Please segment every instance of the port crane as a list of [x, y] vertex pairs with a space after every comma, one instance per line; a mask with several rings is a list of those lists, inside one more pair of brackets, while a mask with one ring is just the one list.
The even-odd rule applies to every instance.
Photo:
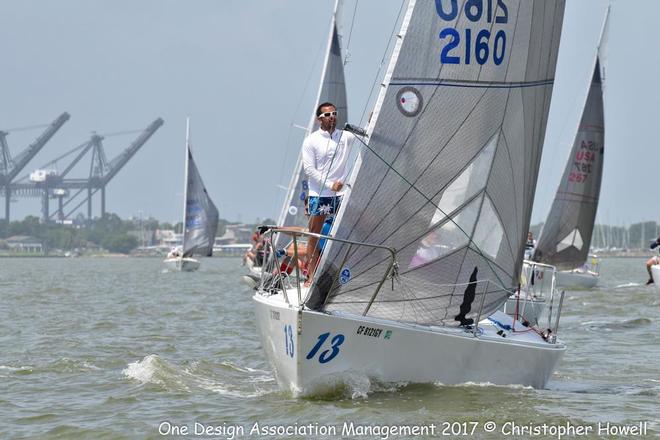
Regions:
[[25, 167], [28, 163], [44, 146], [63, 125], [69, 120], [70, 116], [66, 111], [55, 119], [51, 124], [47, 125], [45, 130], [37, 139], [14, 158], [13, 159], [7, 141], [7, 136], [12, 132], [34, 128], [36, 127], [28, 127], [5, 130], [0, 130], [0, 186], [2, 188], [5, 199], [5, 220], [9, 224], [10, 214], [10, 205], [12, 194], [11, 185], [15, 178]]

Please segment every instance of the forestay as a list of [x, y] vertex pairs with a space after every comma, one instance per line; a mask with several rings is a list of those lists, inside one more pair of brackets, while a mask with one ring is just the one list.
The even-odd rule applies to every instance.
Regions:
[[530, 218], [553, 83], [564, 8], [564, 0], [427, 0], [410, 2], [402, 26], [402, 30], [369, 127], [369, 143], [351, 177], [352, 191], [345, 197], [332, 233], [338, 238], [384, 245], [396, 249], [397, 273], [370, 302], [388, 264], [385, 254], [367, 248], [334, 242], [326, 250], [308, 305], [328, 311], [343, 311], [414, 323], [451, 325], [464, 323], [467, 316], [476, 317], [482, 296], [485, 292], [484, 315], [497, 309], [517, 284]]
[[185, 228], [183, 240], [183, 257], [189, 257], [194, 254], [211, 256], [219, 218], [218, 210], [209, 196], [199, 173], [193, 159], [189, 143], [186, 148], [187, 152], [187, 171], [185, 203]]
[[600, 56], [605, 51], [599, 50], [599, 55], [594, 58], [594, 71], [577, 133], [564, 172], [533, 256], [533, 260], [555, 266], [561, 270], [570, 270], [581, 266], [587, 261], [598, 204], [603, 170], [604, 152], [604, 111]]
[[[317, 97], [315, 102], [307, 132], [307, 135], [317, 129], [318, 125], [315, 112], [318, 105], [323, 102], [333, 102], [337, 109], [337, 127], [342, 128], [347, 120], [347, 104], [343, 62], [338, 19], [341, 9], [341, 1], [337, 0], [332, 17], [326, 55]], [[286, 199], [279, 217], [278, 225], [285, 226], [307, 226], [308, 219], [305, 215], [305, 201], [308, 195], [308, 185], [302, 165], [302, 157], [300, 153], [288, 188]]]

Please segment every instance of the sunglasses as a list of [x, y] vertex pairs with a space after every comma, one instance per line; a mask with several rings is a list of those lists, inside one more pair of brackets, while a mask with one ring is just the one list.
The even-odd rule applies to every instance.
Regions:
[[337, 116], [337, 111], [331, 111], [333, 112], [329, 112], [321, 113], [319, 116], [318, 114], [318, 118], [324, 117]]

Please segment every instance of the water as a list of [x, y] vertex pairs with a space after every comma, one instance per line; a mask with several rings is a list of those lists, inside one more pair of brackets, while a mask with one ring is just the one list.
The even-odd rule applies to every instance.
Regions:
[[[85, 438], [102, 439], [163, 438], [159, 431], [179, 432], [164, 438], [204, 437], [195, 433], [196, 422], [216, 431], [205, 438], [230, 438], [234, 424], [242, 428], [245, 438], [269, 438], [250, 432], [255, 423], [293, 428], [311, 423], [314, 430], [280, 438], [341, 437], [344, 422], [362, 426], [404, 425], [422, 427], [435, 423], [438, 437], [446, 427], [459, 433], [465, 426], [468, 438], [502, 438], [513, 421], [516, 425], [580, 426], [631, 425], [647, 420], [649, 438], [660, 430], [660, 292], [641, 284], [647, 279], [643, 259], [605, 259], [602, 264], [601, 287], [591, 291], [567, 291], [559, 332], [570, 348], [545, 390], [472, 384], [460, 386], [389, 384], [370, 383], [365, 377], [346, 377], [347, 385], [328, 395], [298, 400], [279, 390], [256, 336], [250, 290], [238, 281], [243, 270], [238, 259], [206, 258], [199, 273], [165, 273], [159, 259], [109, 258], [43, 259], [0, 259], [0, 438]], [[493, 434], [485, 433], [483, 423], [493, 421], [499, 425]], [[354, 438], [385, 438], [384, 433], [369, 436], [355, 430]], [[335, 427], [337, 435], [319, 435], [324, 427]], [[508, 438], [558, 438], [525, 434]], [[597, 431], [579, 438], [596, 438]], [[473, 433], [470, 421], [478, 424]]]

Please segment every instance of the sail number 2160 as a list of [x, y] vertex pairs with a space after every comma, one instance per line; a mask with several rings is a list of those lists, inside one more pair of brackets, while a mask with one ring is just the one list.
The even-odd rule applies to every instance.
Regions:
[[[491, 58], [495, 65], [500, 65], [504, 59], [506, 50], [507, 36], [503, 29], [496, 31], [489, 29], [474, 29], [466, 26], [463, 33], [453, 27], [446, 27], [440, 31], [439, 37], [444, 43], [441, 52], [441, 63], [446, 64], [470, 64], [475, 61], [480, 65], [486, 64]], [[462, 8], [467, 19], [475, 24], [485, 18], [487, 23], [508, 24], [509, 13], [505, 0], [467, 0]], [[436, 11], [439, 17], [446, 21], [454, 21], [459, 14], [458, 0], [435, 0]]]

